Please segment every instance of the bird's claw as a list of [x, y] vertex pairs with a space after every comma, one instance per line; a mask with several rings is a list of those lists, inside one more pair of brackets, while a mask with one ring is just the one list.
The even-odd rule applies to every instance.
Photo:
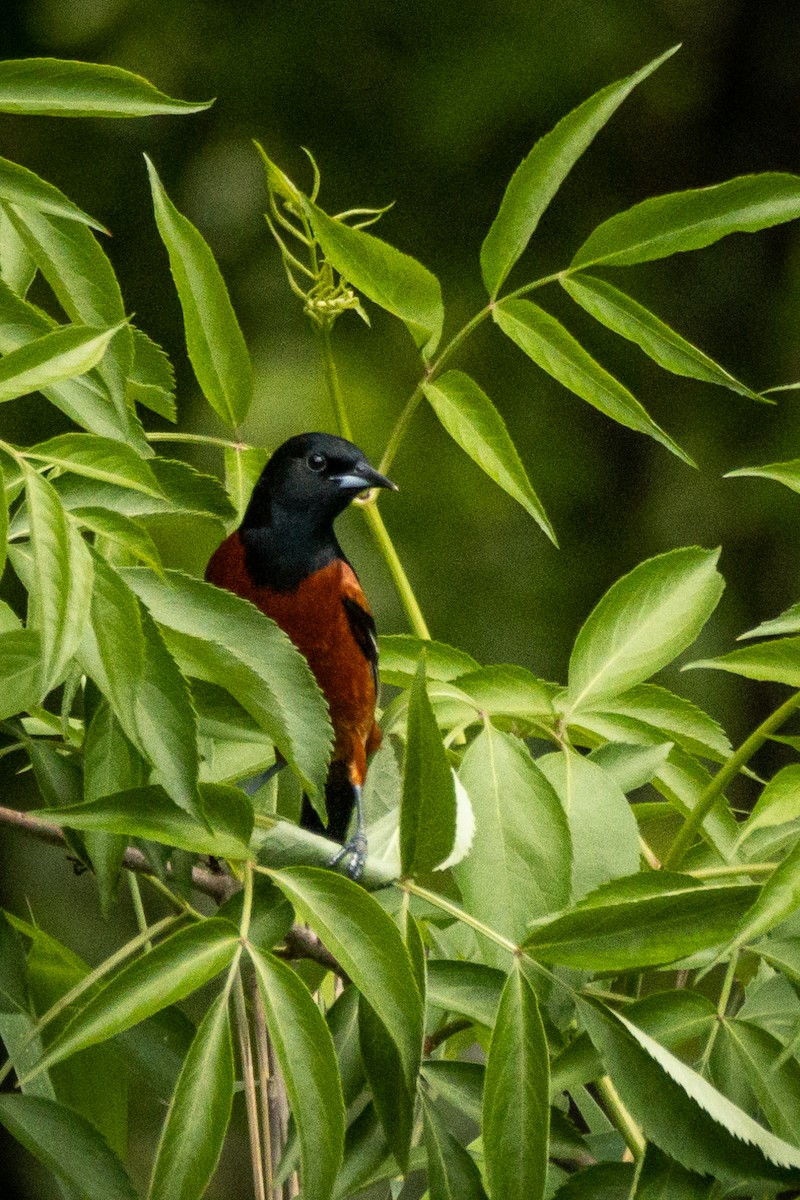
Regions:
[[357, 833], [334, 854], [329, 861], [328, 866], [335, 867], [345, 859], [350, 858], [346, 868], [348, 876], [356, 882], [362, 877], [366, 862], [368, 844], [366, 836], [362, 833]]

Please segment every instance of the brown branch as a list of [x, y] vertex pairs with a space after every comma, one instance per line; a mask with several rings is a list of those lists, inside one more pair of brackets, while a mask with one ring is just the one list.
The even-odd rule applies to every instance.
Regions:
[[285, 936], [285, 952], [279, 949], [274, 951], [275, 955], [289, 959], [306, 958], [314, 960], [333, 972], [347, 984], [351, 981], [341, 965], [323, 944], [315, 933], [306, 926], [294, 925]]

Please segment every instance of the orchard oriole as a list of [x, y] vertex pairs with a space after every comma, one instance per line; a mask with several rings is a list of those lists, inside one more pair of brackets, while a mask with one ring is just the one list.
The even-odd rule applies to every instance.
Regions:
[[[358, 448], [345, 439], [321, 433], [305, 433], [289, 439], [274, 452], [258, 480], [240, 526], [218, 547], [207, 567], [205, 579], [251, 601], [282, 628], [307, 660], [328, 703], [334, 734], [334, 746], [326, 783], [327, 834], [343, 842], [354, 806], [358, 817], [354, 836], [330, 862], [349, 857], [348, 872], [355, 879], [362, 874], [367, 849], [361, 800], [368, 755], [380, 745], [381, 733], [374, 717], [378, 683], [376, 625], [356, 574], [339, 545], [333, 527], [334, 520], [360, 492], [377, 487], [397, 490], [395, 485], [373, 468]], [[304, 796], [301, 826], [315, 832], [326, 832], [318, 815]]]

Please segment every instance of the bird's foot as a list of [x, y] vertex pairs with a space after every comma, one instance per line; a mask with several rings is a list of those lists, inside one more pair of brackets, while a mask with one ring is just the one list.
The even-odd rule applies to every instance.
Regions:
[[358, 832], [332, 856], [327, 866], [334, 867], [344, 860], [348, 859], [346, 870], [350, 878], [357, 881], [362, 877], [366, 862], [368, 845], [366, 836], [362, 832]]

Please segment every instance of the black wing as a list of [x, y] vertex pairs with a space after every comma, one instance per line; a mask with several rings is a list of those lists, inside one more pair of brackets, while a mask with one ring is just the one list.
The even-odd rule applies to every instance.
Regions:
[[344, 595], [342, 601], [351, 631], [356, 642], [370, 665], [376, 696], [378, 692], [378, 646], [376, 625], [372, 614], [350, 596]]

